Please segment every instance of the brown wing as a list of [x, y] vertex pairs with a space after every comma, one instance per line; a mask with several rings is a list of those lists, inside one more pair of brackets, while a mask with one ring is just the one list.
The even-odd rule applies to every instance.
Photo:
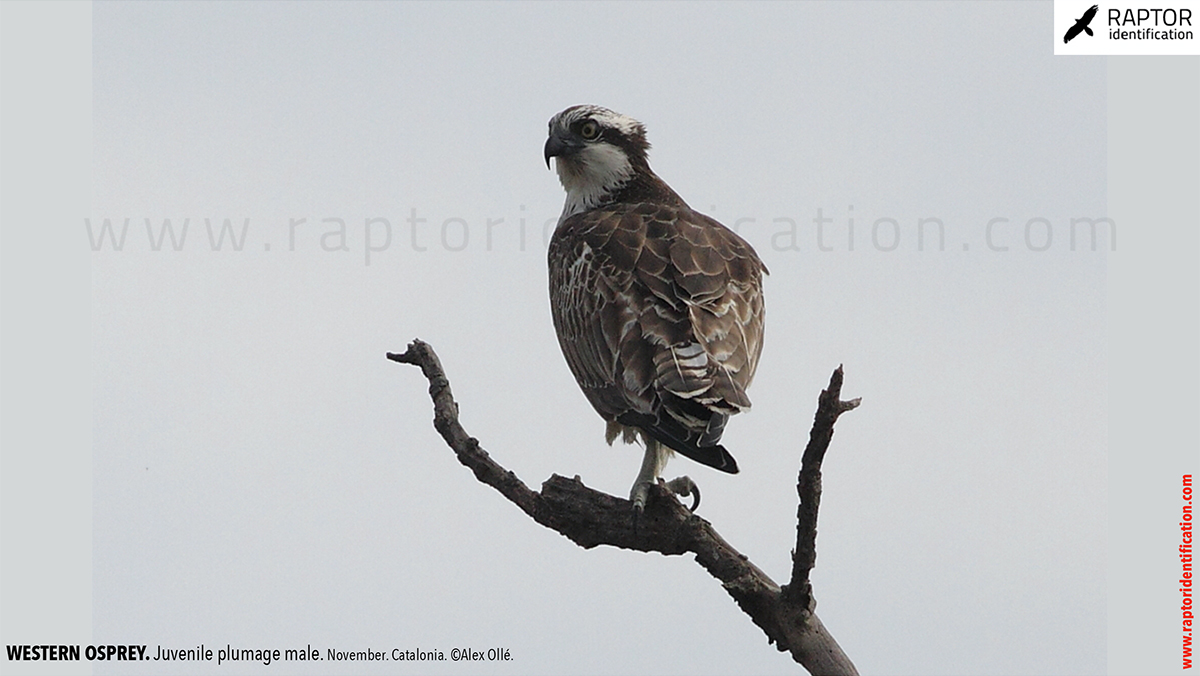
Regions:
[[[556, 230], [549, 251], [551, 306], [559, 341], [571, 370], [593, 407], [607, 420], [645, 428], [659, 425], [665, 435], [687, 446], [716, 447], [727, 416], [751, 406], [745, 391], [753, 377], [762, 345], [763, 308], [761, 281], [765, 268], [747, 242], [716, 221], [686, 208], [642, 203], [616, 205], [572, 216]], [[664, 437], [663, 442], [689, 455], [688, 451]]]

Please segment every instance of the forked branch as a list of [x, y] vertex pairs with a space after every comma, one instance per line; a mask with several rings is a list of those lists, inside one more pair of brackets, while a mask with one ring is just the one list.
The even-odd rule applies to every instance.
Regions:
[[783, 588], [723, 539], [706, 520], [688, 511], [661, 485], [654, 487], [644, 513], [635, 522], [632, 502], [588, 488], [578, 479], [552, 475], [537, 492], [529, 488], [512, 472], [495, 462], [458, 423], [458, 407], [438, 357], [428, 344], [415, 339], [403, 354], [388, 353], [387, 359], [420, 367], [430, 385], [429, 391], [434, 405], [434, 426], [464, 466], [469, 467], [480, 481], [496, 489], [537, 522], [556, 531], [586, 549], [601, 545], [671, 555], [694, 554], [697, 562], [716, 579], [775, 646], [815, 675], [857, 675], [855, 667], [814, 613], [815, 605], [808, 576], [815, 562], [816, 521], [821, 489], [820, 468], [838, 415], [857, 406], [860, 400], [840, 401], [841, 366], [834, 372], [829, 388], [822, 392], [809, 443], [804, 453], [797, 489], [801, 496], [791, 582]]

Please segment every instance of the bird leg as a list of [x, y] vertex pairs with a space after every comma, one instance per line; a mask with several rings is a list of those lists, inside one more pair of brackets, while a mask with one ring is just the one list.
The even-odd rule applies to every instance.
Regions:
[[[641, 468], [631, 490], [630, 499], [638, 512], [643, 511], [648, 498], [650, 487], [659, 481], [659, 477], [667, 461], [672, 454], [671, 450], [654, 439], [643, 437], [646, 449]], [[688, 476], [682, 476], [665, 483], [665, 487], [673, 493], [682, 497], [695, 496], [690, 510], [694, 511], [699, 505], [700, 495], [698, 487]]]
[[644, 435], [645, 452], [641, 468], [631, 490], [630, 497], [635, 509], [639, 512], [643, 511], [648, 497], [650, 487], [656, 483], [666, 461], [666, 455], [665, 450], [659, 442]]

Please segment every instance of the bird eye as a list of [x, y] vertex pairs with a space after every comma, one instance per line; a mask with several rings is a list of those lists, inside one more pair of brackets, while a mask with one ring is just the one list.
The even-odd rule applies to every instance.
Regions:
[[594, 121], [588, 119], [580, 128], [579, 134], [586, 140], [593, 140], [599, 136], [600, 129], [598, 124]]

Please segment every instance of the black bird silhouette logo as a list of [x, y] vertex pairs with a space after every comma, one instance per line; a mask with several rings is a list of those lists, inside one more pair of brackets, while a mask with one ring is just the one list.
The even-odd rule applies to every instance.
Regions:
[[1068, 43], [1082, 32], [1086, 32], [1090, 36], [1094, 35], [1093, 31], [1089, 28], [1089, 23], [1093, 20], [1098, 11], [1098, 5], [1092, 5], [1074, 24], [1067, 32], [1064, 37], [1064, 44]]

